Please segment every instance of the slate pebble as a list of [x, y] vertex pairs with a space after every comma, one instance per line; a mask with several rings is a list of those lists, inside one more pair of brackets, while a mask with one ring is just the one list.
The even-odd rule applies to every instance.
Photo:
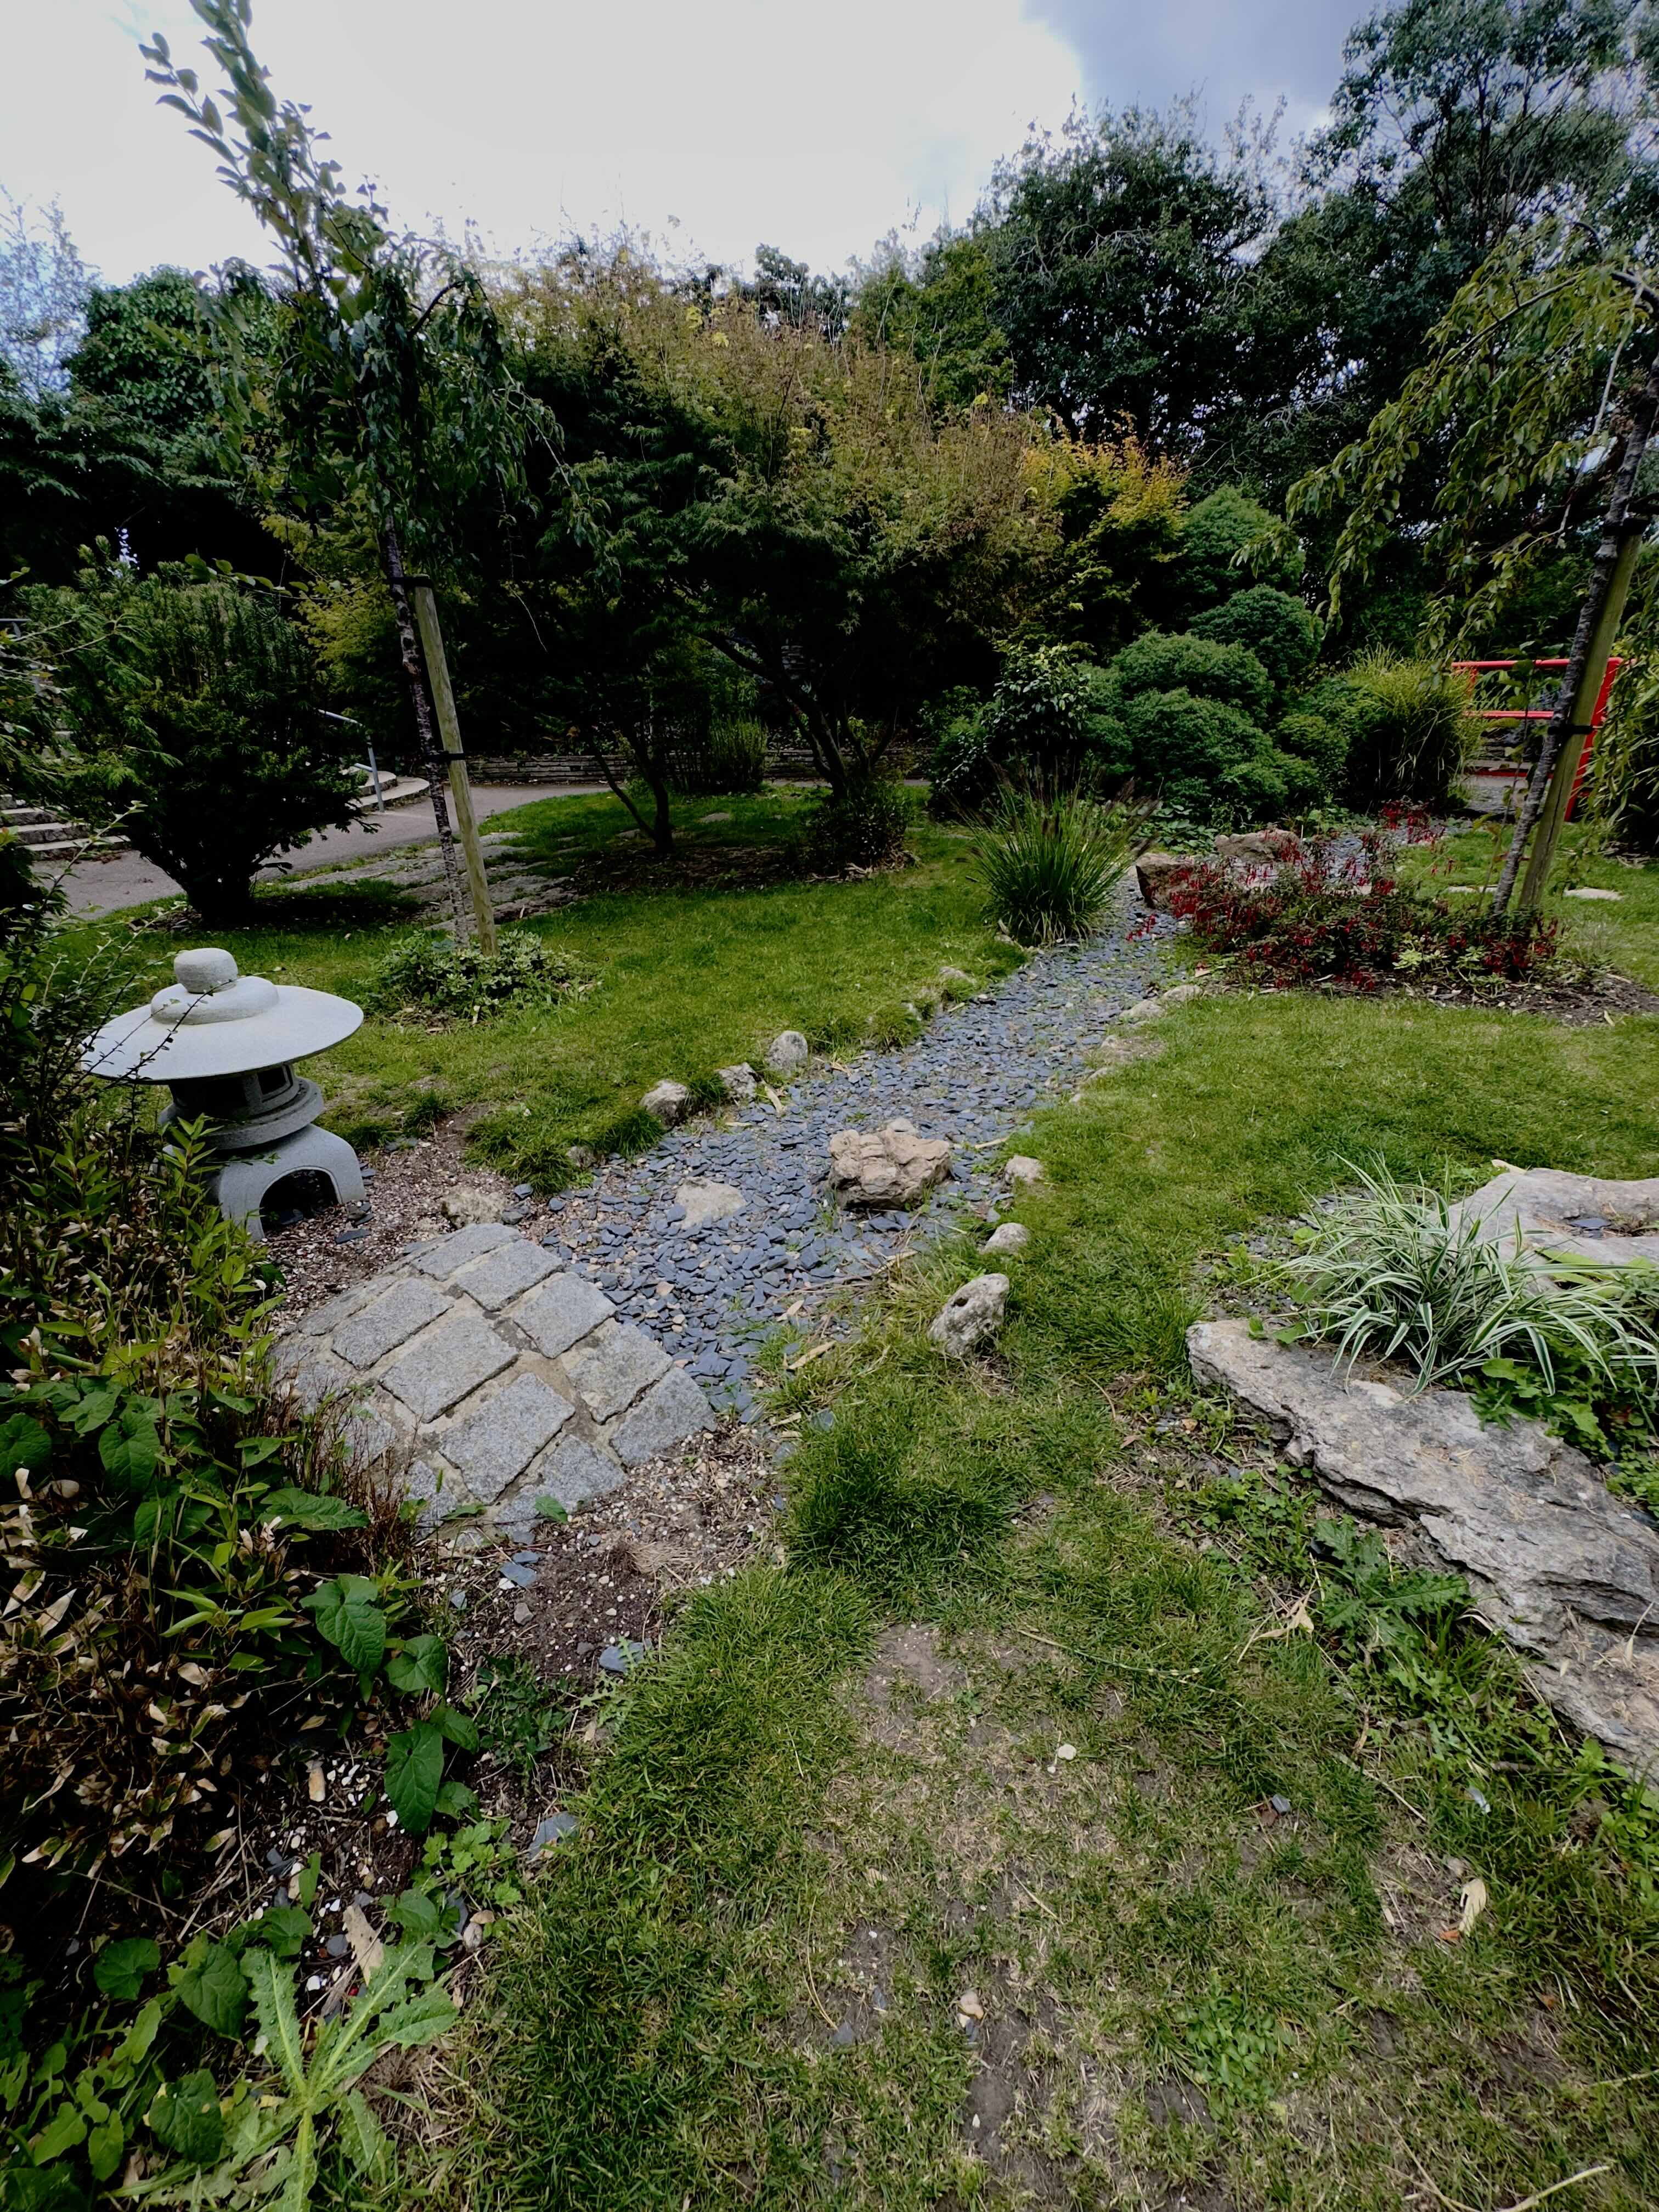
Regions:
[[[997, 1210], [999, 1152], [1042, 1104], [1074, 1089], [1114, 1010], [1146, 996], [1173, 924], [1159, 916], [1147, 935], [1115, 931], [1036, 957], [994, 989], [940, 1013], [915, 1042], [898, 1051], [862, 1053], [847, 1072], [817, 1064], [787, 1087], [788, 1113], [755, 1107], [724, 1129], [706, 1121], [673, 1131], [641, 1160], [611, 1164], [592, 1186], [550, 1197], [545, 1210], [562, 1218], [544, 1243], [605, 1286], [687, 1364], [716, 1405], [754, 1416], [749, 1354], [794, 1297], [816, 1295], [838, 1282], [865, 1282], [897, 1253]], [[823, 1207], [829, 1138], [844, 1126], [877, 1126], [899, 1114], [957, 1145], [950, 1180], [927, 1209], [853, 1219]], [[675, 1191], [690, 1175], [714, 1176], [744, 1190], [750, 1225], [739, 1243], [719, 1223], [688, 1231]]]

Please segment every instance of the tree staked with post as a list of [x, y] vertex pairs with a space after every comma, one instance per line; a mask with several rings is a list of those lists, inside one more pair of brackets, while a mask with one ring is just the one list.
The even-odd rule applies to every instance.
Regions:
[[[428, 783], [458, 935], [494, 945], [495, 923], [431, 585], [408, 569], [442, 565], [449, 514], [483, 489], [511, 501], [522, 493], [520, 453], [537, 412], [510, 377], [494, 309], [476, 271], [451, 250], [392, 234], [386, 210], [367, 188], [349, 199], [303, 107], [276, 99], [250, 46], [251, 0], [191, 0], [209, 33], [203, 44], [226, 76], [225, 114], [191, 69], [178, 66], [159, 32], [142, 49], [149, 76], [218, 158], [221, 179], [250, 206], [282, 253], [274, 354], [268, 316], [256, 337], [285, 441], [283, 493], [306, 517], [354, 511], [371, 516], [395, 622], [400, 664]], [[252, 379], [238, 319], [246, 313], [245, 292], [233, 289], [221, 307], [231, 362], [222, 396], [228, 429], [240, 436], [252, 413]]]
[[1328, 570], [1331, 614], [1340, 616], [1344, 586], [1361, 583], [1396, 534], [1404, 486], [1426, 468], [1437, 473], [1432, 516], [1421, 538], [1425, 560], [1444, 580], [1430, 611], [1431, 641], [1453, 647], [1482, 638], [1542, 564], [1600, 523], [1573, 639], [1492, 902], [1501, 914], [1517, 893], [1523, 909], [1540, 904], [1650, 519], [1638, 498], [1638, 478], [1659, 413], [1658, 294], [1641, 271], [1608, 258], [1583, 225], [1548, 221], [1504, 246], [1475, 273], [1431, 336], [1426, 356], [1358, 441], [1291, 488], [1285, 530], [1346, 508]]

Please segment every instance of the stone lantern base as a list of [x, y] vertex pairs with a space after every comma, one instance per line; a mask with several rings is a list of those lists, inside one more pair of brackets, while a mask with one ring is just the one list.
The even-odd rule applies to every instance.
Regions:
[[256, 1156], [241, 1153], [226, 1161], [211, 1180], [210, 1192], [226, 1217], [240, 1223], [251, 1238], [263, 1241], [262, 1208], [266, 1196], [278, 1182], [300, 1171], [320, 1173], [331, 1184], [337, 1202], [347, 1206], [367, 1206], [367, 1196], [360, 1164], [351, 1146], [337, 1135], [311, 1124]]
[[222, 1212], [257, 1240], [263, 1240], [262, 1208], [275, 1185], [297, 1172], [319, 1173], [330, 1184], [339, 1205], [364, 1207], [368, 1202], [360, 1164], [346, 1140], [314, 1125], [325, 1102], [319, 1087], [285, 1063], [246, 1073], [173, 1083], [173, 1101], [160, 1118], [164, 1129], [184, 1121], [205, 1121], [205, 1142], [224, 1162], [211, 1179], [210, 1192]]

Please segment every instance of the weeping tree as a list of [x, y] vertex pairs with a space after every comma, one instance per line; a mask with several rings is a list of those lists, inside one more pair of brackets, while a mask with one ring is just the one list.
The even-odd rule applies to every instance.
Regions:
[[1433, 485], [1416, 536], [1437, 589], [1429, 606], [1429, 642], [1456, 652], [1490, 635], [1495, 622], [1564, 550], [1588, 562], [1572, 643], [1493, 899], [1496, 912], [1507, 908], [1535, 829], [1543, 823], [1522, 896], [1537, 903], [1645, 526], [1638, 482], [1659, 409], [1658, 294], [1642, 269], [1607, 256], [1584, 226], [1547, 221], [1507, 243], [1486, 261], [1431, 333], [1425, 357], [1358, 440], [1290, 489], [1285, 529], [1342, 514], [1329, 570], [1330, 615], [1340, 619], [1344, 591], [1364, 583], [1398, 537], [1411, 495]]
[[226, 79], [223, 112], [191, 69], [175, 64], [161, 33], [142, 48], [149, 77], [218, 159], [220, 179], [251, 208], [281, 254], [276, 317], [264, 301], [257, 331], [243, 331], [246, 289], [230, 292], [222, 318], [234, 352], [223, 396], [234, 429], [252, 426], [258, 384], [283, 437], [282, 495], [304, 520], [356, 519], [372, 528], [394, 615], [400, 659], [430, 788], [459, 933], [465, 932], [466, 904], [443, 789], [444, 751], [419, 640], [412, 572], [446, 566], [451, 516], [469, 502], [493, 495], [507, 508], [523, 493], [520, 457], [530, 410], [507, 371], [497, 319], [477, 273], [450, 249], [392, 232], [388, 214], [367, 186], [351, 198], [302, 107], [276, 98], [250, 45], [251, 0], [191, 0], [210, 35], [202, 42]]

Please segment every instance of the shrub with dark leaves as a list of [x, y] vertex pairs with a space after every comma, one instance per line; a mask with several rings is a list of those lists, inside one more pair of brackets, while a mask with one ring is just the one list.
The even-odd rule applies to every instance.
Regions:
[[1195, 941], [1206, 950], [1231, 957], [1243, 974], [1274, 986], [1333, 985], [1363, 991], [1409, 981], [1491, 990], [1536, 977], [1553, 957], [1558, 925], [1535, 915], [1471, 913], [1420, 897], [1396, 880], [1394, 842], [1383, 832], [1370, 832], [1346, 849], [1332, 840], [1312, 841], [1279, 867], [1242, 874], [1217, 860], [1196, 863], [1174, 878], [1166, 897], [1169, 911], [1189, 922]]
[[825, 795], [815, 803], [803, 830], [801, 842], [805, 865], [819, 873], [838, 873], [849, 867], [872, 867], [890, 864], [902, 854], [910, 821], [910, 804], [902, 786], [894, 780], [877, 779], [851, 786], [839, 797]]

